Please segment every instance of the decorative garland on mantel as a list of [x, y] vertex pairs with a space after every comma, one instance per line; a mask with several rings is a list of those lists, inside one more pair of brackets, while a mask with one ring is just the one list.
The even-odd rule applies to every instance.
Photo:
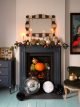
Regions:
[[65, 49], [66, 49], [70, 46], [68, 44], [64, 43], [62, 43], [58, 41], [59, 42], [55, 45], [53, 41], [49, 41], [51, 42], [49, 44], [44, 41], [36, 40], [32, 40], [30, 43], [27, 39], [27, 41], [22, 42], [24, 43], [16, 41], [14, 44], [14, 48], [16, 48], [22, 46], [43, 46], [44, 48], [56, 46], [60, 46], [64, 48]]

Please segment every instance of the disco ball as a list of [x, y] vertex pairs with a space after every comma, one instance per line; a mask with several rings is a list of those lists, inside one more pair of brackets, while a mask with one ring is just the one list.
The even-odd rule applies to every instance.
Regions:
[[47, 93], [51, 93], [54, 89], [54, 85], [51, 81], [47, 81], [43, 83], [43, 90]]
[[33, 94], [39, 91], [40, 87], [40, 83], [39, 80], [35, 77], [28, 77], [30, 78], [26, 79], [25, 84], [25, 91], [29, 94]]

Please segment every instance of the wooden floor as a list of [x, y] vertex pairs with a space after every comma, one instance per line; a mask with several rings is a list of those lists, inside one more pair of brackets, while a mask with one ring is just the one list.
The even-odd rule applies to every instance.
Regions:
[[80, 102], [79, 104], [78, 97], [77, 96], [73, 96], [67, 99], [68, 100], [60, 99], [48, 99], [44, 100], [46, 99], [40, 100], [36, 99], [38, 100], [33, 99], [32, 101], [32, 99], [28, 99], [24, 101], [21, 101], [17, 100], [16, 95], [17, 92], [13, 94], [11, 94], [10, 95], [9, 90], [4, 90], [0, 89], [0, 107], [80, 107]]

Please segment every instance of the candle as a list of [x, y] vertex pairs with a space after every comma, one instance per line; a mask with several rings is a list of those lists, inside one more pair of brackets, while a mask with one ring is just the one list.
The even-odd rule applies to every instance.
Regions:
[[21, 34], [22, 42], [25, 40], [25, 33], [23, 31]]
[[51, 29], [51, 33], [54, 34], [55, 34], [55, 31], [52, 27]]

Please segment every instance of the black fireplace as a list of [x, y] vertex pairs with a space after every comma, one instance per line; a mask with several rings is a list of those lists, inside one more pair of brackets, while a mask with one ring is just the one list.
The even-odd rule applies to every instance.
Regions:
[[50, 67], [50, 72], [49, 70], [48, 76], [46, 73], [46, 78], [44, 80], [40, 79], [40, 80], [43, 84], [43, 82], [49, 80], [53, 82], [55, 87], [58, 85], [61, 85], [61, 48], [60, 46], [56, 46], [48, 47], [45, 48], [41, 46], [22, 46], [24, 45], [20, 46], [20, 85], [19, 89], [20, 91], [24, 89], [24, 84], [25, 80], [29, 77], [30, 66], [31, 64], [32, 58], [36, 58], [40, 60], [41, 62], [46, 63], [46, 62], [48, 63]]

